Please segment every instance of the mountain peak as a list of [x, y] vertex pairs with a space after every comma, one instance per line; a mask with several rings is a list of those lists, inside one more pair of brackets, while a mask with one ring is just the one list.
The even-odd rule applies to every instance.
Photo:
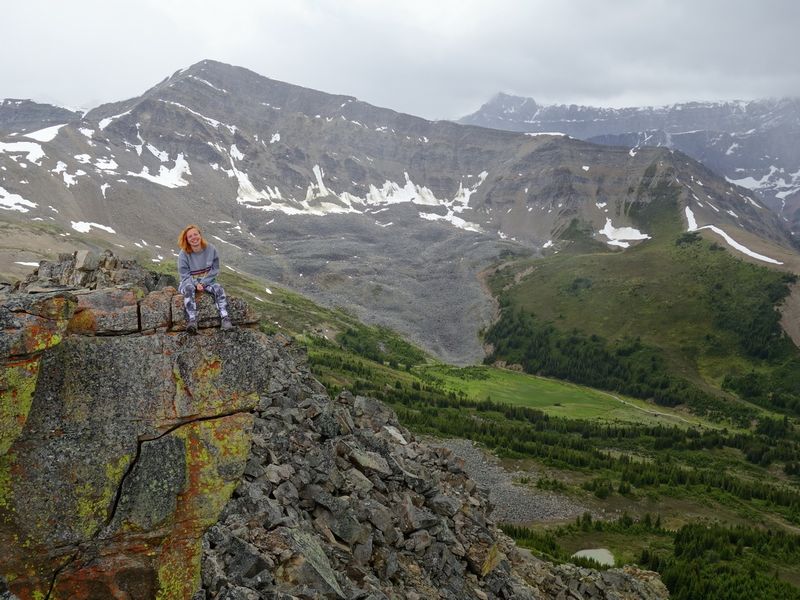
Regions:
[[[601, 245], [622, 245], [619, 231], [635, 227], [643, 237], [654, 232], [632, 221], [630, 205], [648, 203], [650, 184], [672, 185], [677, 177], [683, 182], [680, 211], [691, 198], [688, 189], [721, 210], [712, 219], [693, 207], [699, 225], [715, 224], [737, 239], [737, 229], [771, 230], [770, 212], [751, 210], [727, 183], [662, 149], [607, 147], [561, 136], [531, 135], [422, 119], [360, 102], [351, 96], [334, 95], [269, 79], [244, 69], [213, 61], [201, 61], [174, 74], [136, 98], [100, 107], [41, 142], [11, 140], [0, 154], [4, 177], [0, 199], [13, 221], [54, 227], [57, 244], [40, 242], [37, 255], [18, 258], [5, 250], [9, 265], [34, 259], [66, 244], [109, 242], [146, 254], [156, 262], [170, 261], [176, 231], [199, 219], [225, 252], [227, 265], [265, 277], [337, 305], [345, 301], [359, 308], [361, 315], [399, 329], [442, 358], [458, 362], [477, 360], [484, 354], [476, 335], [452, 320], [437, 318], [440, 310], [489, 312], [473, 270], [504, 251], [534, 252], [554, 246], [575, 220]], [[523, 123], [540, 119], [536, 102], [504, 95], [507, 122], [522, 116]], [[407, 274], [401, 265], [423, 261], [428, 272], [452, 283], [447, 303], [442, 303], [443, 291]], [[370, 247], [367, 253], [354, 249], [354, 236]], [[430, 323], [419, 319], [420, 312], [430, 315]], [[415, 310], [420, 302], [431, 310]], [[543, 131], [559, 131], [554, 124]]]

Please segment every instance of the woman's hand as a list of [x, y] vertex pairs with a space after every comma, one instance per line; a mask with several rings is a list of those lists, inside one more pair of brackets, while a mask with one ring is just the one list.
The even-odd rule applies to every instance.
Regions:
[[205, 291], [204, 290], [204, 286], [202, 283], [198, 283], [197, 285], [196, 283], [196, 291], [201, 292]]

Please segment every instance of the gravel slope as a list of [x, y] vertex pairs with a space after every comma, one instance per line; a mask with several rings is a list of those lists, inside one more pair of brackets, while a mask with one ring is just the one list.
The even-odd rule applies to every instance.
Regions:
[[489, 490], [489, 497], [494, 507], [493, 515], [497, 522], [520, 524], [526, 524], [537, 521], [565, 520], [572, 519], [590, 510], [578, 504], [571, 498], [548, 491], [538, 490], [532, 487], [514, 483], [514, 479], [523, 475], [534, 481], [539, 475], [536, 471], [519, 472], [513, 473], [504, 469], [497, 458], [476, 445], [471, 440], [455, 439], [442, 440], [433, 438], [426, 440], [430, 445], [447, 447], [465, 462], [465, 472], [481, 486]]

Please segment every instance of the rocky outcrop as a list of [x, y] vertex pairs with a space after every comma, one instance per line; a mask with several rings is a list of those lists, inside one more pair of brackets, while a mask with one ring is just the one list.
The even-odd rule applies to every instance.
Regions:
[[172, 276], [146, 270], [134, 260], [117, 258], [110, 250], [100, 253], [85, 250], [67, 254], [61, 254], [57, 261], [41, 261], [39, 267], [24, 279], [14, 286], [14, 291], [37, 293], [55, 290], [73, 289], [92, 290], [125, 285], [141, 289], [149, 292], [168, 286], [177, 287], [177, 280]]
[[[200, 297], [200, 335], [184, 334], [181, 298], [171, 286], [152, 292], [130, 283], [120, 287], [7, 295], [0, 306], [0, 408], [0, 571], [12, 591], [23, 600], [39, 598], [188, 597], [198, 588], [202, 533], [215, 522], [244, 470], [250, 446], [254, 408], [270, 388], [270, 340], [249, 326], [257, 321], [243, 302], [233, 300], [231, 314], [238, 328], [224, 334], [210, 327], [218, 323], [211, 298]], [[38, 274], [70, 271], [68, 262], [41, 266]], [[88, 278], [103, 282], [104, 273], [96, 268]]]
[[322, 598], [357, 599], [665, 598], [668, 594], [655, 574], [629, 568], [601, 573], [566, 565], [556, 567], [520, 552], [494, 525], [487, 496], [464, 472], [463, 462], [446, 449], [424, 445], [398, 423], [394, 413], [376, 400], [344, 393], [332, 400], [307, 369], [303, 352], [281, 336], [268, 337], [249, 327], [254, 321], [246, 305], [235, 302], [234, 331], [218, 330], [210, 298], [200, 296], [201, 330], [197, 337], [183, 333], [180, 298], [171, 287], [150, 291], [130, 284], [111, 288], [5, 295], [0, 303], [2, 397], [0, 463], [0, 573], [17, 598], [180, 598], [202, 600]]

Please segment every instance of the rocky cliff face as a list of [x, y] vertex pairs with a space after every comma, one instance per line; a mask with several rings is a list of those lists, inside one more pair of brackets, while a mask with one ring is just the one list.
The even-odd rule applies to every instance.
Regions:
[[602, 572], [552, 565], [524, 556], [494, 525], [487, 499], [450, 452], [421, 444], [377, 401], [344, 393], [332, 401], [306, 368], [301, 351], [284, 338], [259, 334], [245, 304], [233, 301], [236, 330], [219, 331], [210, 299], [201, 296], [201, 332], [195, 337], [184, 333], [180, 298], [171, 286], [150, 291], [131, 283], [92, 289], [29, 291], [55, 285], [53, 272], [99, 282], [116, 273], [105, 256], [94, 269], [77, 270], [75, 256], [60, 265], [45, 264], [18, 291], [0, 296], [0, 548], [0, 598], [198, 598], [211, 599], [313, 598], [664, 598], [667, 594], [657, 576], [631, 568]]

